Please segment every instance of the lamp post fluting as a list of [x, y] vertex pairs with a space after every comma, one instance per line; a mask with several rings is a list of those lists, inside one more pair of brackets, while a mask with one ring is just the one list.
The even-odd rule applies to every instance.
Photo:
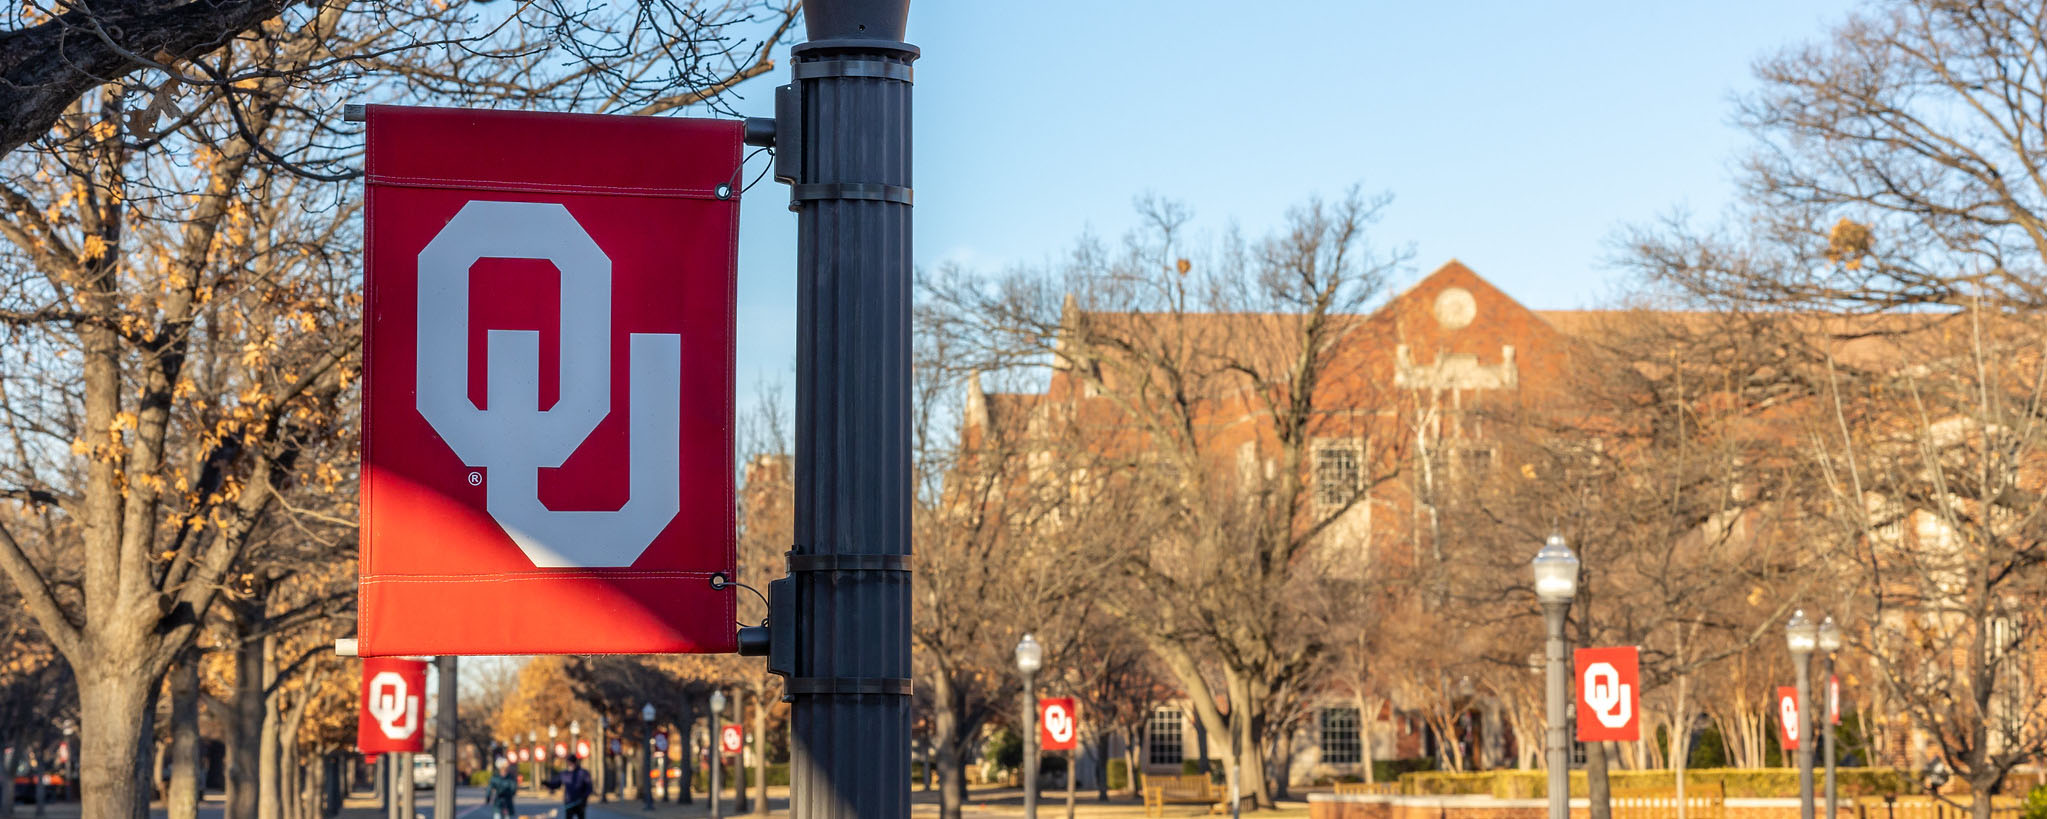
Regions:
[[1835, 680], [1835, 654], [1841, 646], [1841, 632], [1832, 616], [1826, 616], [1818, 627], [1817, 646], [1822, 653], [1822, 680], [1826, 693], [1822, 698], [1825, 704], [1813, 721], [1819, 726], [1818, 732], [1823, 738], [1822, 750], [1824, 758], [1824, 794], [1827, 819], [1836, 819], [1837, 810], [1835, 731], [1832, 722], [1838, 708]]
[[1037, 747], [1036, 704], [1033, 678], [1042, 665], [1042, 647], [1031, 634], [1026, 633], [1015, 648], [1016, 665], [1023, 678], [1023, 744], [1024, 752], [1023, 767], [1024, 811], [1025, 819], [1036, 819], [1038, 758]]
[[1799, 769], [1800, 819], [1814, 819], [1813, 743], [1808, 728], [1813, 722], [1810, 707], [1810, 659], [1817, 645], [1817, 626], [1798, 609], [1786, 625], [1786, 641], [1792, 657], [1796, 682], [1796, 693], [1794, 738], [1798, 741], [1797, 757]]
[[1532, 562], [1536, 594], [1543, 613], [1546, 630], [1546, 716], [1545, 749], [1548, 762], [1548, 819], [1569, 819], [1569, 738], [1566, 727], [1568, 709], [1565, 628], [1568, 611], [1577, 591], [1580, 562], [1561, 535], [1552, 533]]
[[640, 744], [641, 760], [638, 788], [641, 803], [644, 809], [652, 810], [654, 805], [652, 791], [652, 777], [651, 773], [652, 756], [653, 722], [655, 715], [655, 707], [650, 703], [646, 703], [640, 711], [643, 727], [643, 736]]

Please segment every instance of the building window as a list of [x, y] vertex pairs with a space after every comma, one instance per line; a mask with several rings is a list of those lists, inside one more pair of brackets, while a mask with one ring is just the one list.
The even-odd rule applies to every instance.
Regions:
[[1354, 708], [1327, 708], [1320, 711], [1320, 735], [1321, 761], [1330, 764], [1355, 764], [1360, 762], [1362, 757], [1359, 712]]
[[1151, 715], [1146, 725], [1147, 763], [1155, 765], [1178, 765], [1184, 757], [1183, 728], [1184, 719], [1181, 711], [1176, 708], [1157, 708]]
[[1353, 443], [1323, 445], [1315, 451], [1315, 477], [1317, 502], [1324, 507], [1336, 507], [1350, 503], [1358, 492], [1361, 485], [1363, 457], [1359, 447]]
[[1495, 450], [1488, 446], [1467, 446], [1454, 450], [1458, 468], [1462, 475], [1471, 479], [1481, 479], [1490, 474], [1493, 468], [1495, 459]]

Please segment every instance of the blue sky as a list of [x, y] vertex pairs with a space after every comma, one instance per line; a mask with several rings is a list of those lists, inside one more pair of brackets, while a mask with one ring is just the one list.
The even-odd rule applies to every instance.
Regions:
[[[1731, 96], [1754, 87], [1749, 68], [1758, 57], [1825, 34], [1856, 5], [1838, 0], [1673, 2], [1247, 3], [921, 0], [912, 4], [909, 40], [924, 50], [916, 69], [916, 262], [925, 268], [949, 260], [988, 271], [1053, 259], [1085, 230], [1113, 239], [1133, 224], [1132, 198], [1148, 191], [1191, 205], [1200, 229], [1219, 231], [1234, 223], [1254, 237], [1280, 223], [1287, 207], [1313, 195], [1335, 196], [1354, 183], [1396, 197], [1374, 237], [1382, 246], [1411, 245], [1416, 257], [1397, 283], [1404, 286], [1454, 256], [1534, 308], [1595, 307], [1615, 293], [1607, 243], [1619, 227], [1683, 208], [1709, 218], [1729, 203], [1733, 162], [1748, 140], [1731, 122]], [[740, 266], [738, 381], [742, 409], [761, 379], [791, 381], [795, 341], [793, 224], [784, 187], [763, 180], [744, 202]], [[764, 116], [785, 67], [743, 89], [742, 112]]]

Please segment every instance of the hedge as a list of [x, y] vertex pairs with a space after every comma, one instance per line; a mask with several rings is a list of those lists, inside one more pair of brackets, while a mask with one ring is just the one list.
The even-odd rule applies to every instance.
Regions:
[[[1547, 795], [1547, 773], [1539, 770], [1502, 770], [1470, 773], [1419, 772], [1400, 775], [1403, 793], [1414, 795], [1489, 795], [1499, 798], [1540, 798]], [[1796, 769], [1720, 769], [1686, 770], [1687, 787], [1701, 792], [1722, 784], [1728, 797], [1793, 797], [1798, 793]], [[1906, 772], [1890, 768], [1837, 768], [1838, 791], [1845, 798], [1915, 792], [1913, 780]], [[1673, 771], [1665, 770], [1609, 770], [1609, 785], [1613, 791], [1660, 789], [1673, 787]], [[1570, 776], [1572, 796], [1583, 796], [1587, 794], [1585, 772], [1575, 769]]]
[[[723, 788], [728, 792], [732, 789], [734, 781], [744, 781], [749, 788], [753, 780], [753, 765], [747, 765], [742, 769], [735, 763], [729, 763], [724, 766], [722, 782]], [[766, 778], [770, 786], [789, 786], [789, 763], [769, 763]], [[695, 772], [692, 782], [694, 791], [701, 792], [708, 792], [708, 773], [707, 769], [699, 768]]]

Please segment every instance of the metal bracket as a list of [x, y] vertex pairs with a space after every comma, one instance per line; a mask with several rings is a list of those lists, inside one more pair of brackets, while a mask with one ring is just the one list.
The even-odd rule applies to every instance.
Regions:
[[798, 677], [785, 680], [785, 701], [793, 696], [816, 695], [830, 696], [839, 695], [910, 695], [913, 689], [912, 681], [907, 678], [819, 677]]
[[773, 117], [746, 117], [743, 122], [743, 142], [748, 145], [758, 147], [775, 147], [777, 140], [777, 120]]
[[791, 77], [798, 80], [817, 78], [848, 77], [865, 77], [895, 80], [907, 83], [913, 82], [913, 71], [910, 65], [899, 62], [865, 59], [835, 59], [794, 63]]
[[909, 187], [876, 183], [838, 182], [834, 183], [804, 183], [791, 185], [791, 198], [792, 204], [804, 201], [825, 200], [866, 200], [891, 202], [913, 206], [913, 191]]
[[790, 553], [787, 558], [789, 572], [829, 572], [882, 571], [905, 572], [910, 571], [908, 555], [893, 554], [800, 554]]

